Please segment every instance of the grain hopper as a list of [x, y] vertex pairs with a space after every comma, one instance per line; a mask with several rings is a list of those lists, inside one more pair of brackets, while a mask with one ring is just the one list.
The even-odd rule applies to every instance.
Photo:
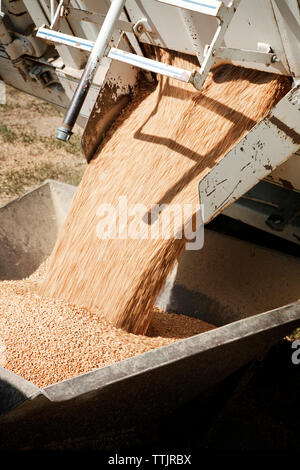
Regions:
[[[199, 198], [205, 209], [205, 224], [222, 214], [294, 243], [300, 243], [300, 179], [299, 175], [300, 119], [300, 9], [298, 0], [206, 1], [173, 0], [79, 1], [1, 1], [0, 40], [0, 75], [3, 81], [68, 110], [56, 136], [62, 140], [70, 139], [75, 121], [85, 128], [82, 143], [88, 161], [92, 159], [107, 129], [131, 98], [139, 78], [138, 70], [143, 69], [149, 80], [153, 80], [153, 73], [161, 73], [190, 83], [200, 91], [212, 66], [224, 62], [288, 76], [291, 82], [291, 91], [199, 182]], [[103, 431], [135, 420], [143, 415], [169, 409], [227, 376], [258, 355], [263, 354], [272, 344], [299, 325], [299, 259], [228, 236], [208, 231], [205, 251], [200, 253], [183, 255], [157, 302], [166, 309], [200, 316], [207, 311], [219, 328], [90, 373], [53, 385], [42, 390], [2, 368], [0, 385], [1, 407], [1, 445], [30, 445], [34, 442], [59, 439], [75, 433], [79, 436], [100, 426]], [[196, 56], [200, 64], [193, 73], [159, 63], [148, 56], [149, 46], [162, 47]], [[50, 223], [45, 214], [54, 210], [56, 221], [62, 216], [62, 204], [55, 191], [43, 189], [51, 200], [45, 204], [44, 223]], [[200, 258], [215, 267], [204, 283], [196, 288], [194, 283]], [[228, 286], [236, 287], [241, 280], [247, 288], [239, 298], [235, 289], [227, 289], [228, 296], [219, 286], [227, 275]], [[51, 241], [36, 253], [32, 266], [45, 258], [52, 249]], [[224, 272], [224, 266], [232, 267], [231, 252], [237, 253], [244, 265]], [[128, 417], [128, 403], [134, 404]], [[9, 230], [18, 232], [11, 222]], [[24, 219], [24, 231], [30, 233]], [[147, 404], [140, 398], [148, 396]], [[14, 209], [5, 208], [7, 214]]]
[[[206, 230], [204, 250], [185, 252], [179, 260], [177, 268], [169, 278], [166, 286], [156, 303], [168, 310], [182, 312], [215, 323], [217, 328], [131, 358], [49, 386], [42, 389], [0, 366], [0, 448], [30, 448], [89, 441], [97, 436], [99, 440], [118, 436], [138, 423], [146, 423], [171, 411], [179, 405], [209, 389], [250, 361], [264, 356], [271, 346], [299, 325], [300, 313], [299, 293], [300, 273], [300, 258], [214, 231]], [[0, 251], [1, 279], [18, 279], [30, 274], [50, 253], [76, 188], [50, 179], [38, 188], [0, 209], [0, 243], [5, 250]], [[237, 258], [232, 261], [231, 252], [236, 252]], [[43, 233], [43, 243], [39, 242]], [[5, 251], [9, 253], [9, 263]]]

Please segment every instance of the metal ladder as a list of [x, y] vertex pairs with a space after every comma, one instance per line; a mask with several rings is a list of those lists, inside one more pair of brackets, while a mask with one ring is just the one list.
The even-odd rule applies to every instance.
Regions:
[[[66, 11], [69, 17], [78, 20], [87, 19], [82, 10], [69, 7], [65, 10], [64, 0], [60, 0], [59, 4], [55, 13], [53, 11], [53, 17], [50, 28], [42, 27], [38, 29], [37, 36], [46, 40], [86, 50], [91, 52], [80, 81], [67, 111], [62, 125], [57, 130], [56, 136], [59, 140], [68, 141], [72, 134], [72, 130], [78, 116], [95, 74], [99, 61], [105, 56], [113, 60], [124, 62], [148, 71], [157, 73], [192, 84], [197, 90], [201, 89], [217, 55], [217, 51], [224, 49], [220, 47], [224, 38], [225, 33], [241, 0], [233, 0], [228, 7], [223, 1], [213, 0], [155, 0], [161, 3], [168, 4], [183, 9], [216, 17], [219, 23], [211, 44], [207, 46], [204, 59], [199, 71], [191, 71], [159, 62], [136, 54], [131, 53], [109, 46], [114, 29], [119, 29], [126, 32], [136, 32], [137, 25], [119, 19], [125, 4], [126, 0], [112, 0], [111, 5], [105, 17], [99, 14], [94, 14], [94, 17], [90, 16], [90, 21], [102, 23], [101, 29], [95, 42], [61, 33], [55, 29], [58, 25], [61, 17], [67, 16]], [[194, 45], [197, 56], [197, 46]]]

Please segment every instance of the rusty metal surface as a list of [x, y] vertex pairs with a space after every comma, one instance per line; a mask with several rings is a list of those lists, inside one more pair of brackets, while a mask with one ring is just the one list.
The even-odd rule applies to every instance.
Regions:
[[105, 133], [117, 117], [121, 111], [128, 103], [130, 99], [130, 93], [117, 95], [117, 85], [109, 83], [106, 83], [100, 92], [91, 113], [83, 134], [81, 143], [86, 158], [88, 162], [93, 158], [105, 135]]

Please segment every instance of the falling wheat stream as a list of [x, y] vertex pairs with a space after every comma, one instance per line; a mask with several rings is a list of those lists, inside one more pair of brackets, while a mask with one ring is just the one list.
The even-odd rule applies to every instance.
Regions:
[[[109, 204], [117, 208], [121, 196], [126, 198], [128, 206], [141, 203], [150, 211], [152, 204], [198, 204], [198, 183], [208, 172], [270, 109], [290, 88], [288, 78], [228, 65], [222, 65], [211, 71], [201, 92], [196, 91], [191, 85], [160, 77], [154, 90], [142, 85], [136, 99], [129, 105], [111, 128], [97, 156], [89, 165], [74, 198], [72, 206], [52, 254], [47, 274], [40, 289], [40, 295], [61, 299], [103, 314], [116, 326], [137, 334], [144, 334], [150, 325], [155, 299], [162, 287], [168, 273], [184, 247], [185, 240], [176, 238], [100, 239], [97, 235], [97, 228], [101, 222], [98, 209], [100, 204]], [[187, 56], [160, 51], [162, 61], [188, 69], [194, 68], [193, 59]], [[146, 213], [140, 213], [140, 230], [145, 231], [150, 227], [145, 221]], [[163, 210], [159, 217], [165, 216]]]

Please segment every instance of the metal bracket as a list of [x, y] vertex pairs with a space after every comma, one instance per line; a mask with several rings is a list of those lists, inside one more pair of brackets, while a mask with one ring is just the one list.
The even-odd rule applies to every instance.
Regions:
[[230, 61], [247, 62], [261, 63], [267, 65], [269, 65], [276, 62], [280, 62], [277, 56], [274, 52], [265, 52], [246, 50], [231, 48], [224, 47], [220, 47], [215, 51], [213, 51], [213, 55], [217, 58], [221, 58], [226, 59]]
[[144, 33], [148, 33], [151, 32], [151, 29], [148, 22], [147, 18], [142, 18], [134, 24], [133, 29], [134, 33], [138, 36], [139, 36]]
[[[215, 58], [213, 53], [221, 47], [225, 34], [230, 23], [239, 5], [240, 0], [233, 0], [228, 8], [223, 4], [218, 11], [218, 15], [214, 15], [219, 17], [219, 24], [216, 31], [212, 41], [208, 49], [202, 65], [199, 72], [194, 73], [192, 78], [192, 82], [196, 89], [201, 90], [208, 74], [214, 62]], [[221, 3], [223, 2], [214, 2], [217, 3]]]
[[59, 83], [57, 77], [57, 76], [52, 68], [46, 65], [36, 64], [38, 65], [33, 66], [29, 72], [29, 76], [34, 80], [40, 83], [42, 86], [46, 88]]
[[[51, 6], [51, 22], [50, 29], [54, 29], [58, 28], [60, 19], [60, 11], [63, 5], [64, 1], [65, 0], [60, 0], [56, 10], [55, 13], [54, 12], [54, 8], [53, 1], [51, 0], [52, 1]], [[54, 13], [54, 15], [52, 14]]]

